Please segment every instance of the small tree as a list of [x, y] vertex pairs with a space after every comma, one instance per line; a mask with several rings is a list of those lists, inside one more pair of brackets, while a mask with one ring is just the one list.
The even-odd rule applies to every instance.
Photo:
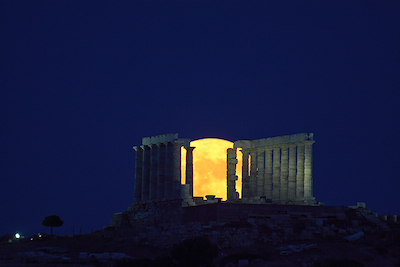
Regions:
[[216, 245], [211, 243], [207, 237], [199, 236], [201, 237], [195, 237], [184, 240], [177, 244], [172, 247], [171, 253], [172, 257], [177, 261], [180, 267], [190, 267], [209, 266], [213, 266], [212, 262], [214, 258], [218, 256], [218, 249]]
[[51, 235], [53, 235], [53, 227], [59, 227], [63, 225], [63, 221], [57, 216], [56, 215], [52, 215], [45, 217], [45, 218], [41, 224], [47, 227], [51, 227]]

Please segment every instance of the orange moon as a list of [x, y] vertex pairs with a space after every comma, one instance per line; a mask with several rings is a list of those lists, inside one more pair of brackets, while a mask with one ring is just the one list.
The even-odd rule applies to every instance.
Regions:
[[[206, 138], [193, 141], [189, 145], [196, 148], [193, 151], [193, 196], [198, 197], [203, 197], [206, 195], [214, 195], [218, 198], [222, 198], [222, 200], [226, 200], [227, 196], [227, 148], [233, 148], [233, 143], [226, 140], [214, 138]], [[241, 196], [241, 153], [237, 150], [238, 165], [237, 163], [236, 174], [238, 177], [236, 184], [236, 190]], [[186, 163], [186, 150], [182, 148], [182, 176], [184, 176]], [[181, 182], [184, 183], [184, 177]]]

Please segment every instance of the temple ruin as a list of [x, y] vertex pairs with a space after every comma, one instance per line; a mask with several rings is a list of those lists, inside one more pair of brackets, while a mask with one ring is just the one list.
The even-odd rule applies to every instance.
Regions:
[[[104, 228], [104, 235], [119, 242], [127, 240], [137, 245], [149, 245], [160, 248], [169, 248], [186, 239], [203, 235], [222, 248], [247, 247], [251, 245], [268, 243], [273, 246], [289, 240], [319, 240], [323, 238], [344, 238], [348, 240], [379, 229], [386, 231], [390, 228], [386, 222], [397, 223], [397, 215], [389, 217], [384, 216], [379, 220], [377, 214], [366, 208], [365, 203], [361, 202], [354, 206], [327, 206], [323, 203], [314, 201], [313, 192], [312, 161], [312, 146], [314, 142], [312, 133], [295, 134], [254, 140], [239, 140], [234, 142], [232, 148], [227, 149], [226, 173], [227, 201], [215, 197], [207, 194], [206, 198], [193, 196], [193, 182], [197, 177], [193, 177], [193, 149], [190, 139], [180, 139], [177, 134], [163, 135], [143, 138], [141, 146], [135, 146], [136, 156], [134, 203], [124, 211], [113, 214], [109, 225]], [[182, 150], [186, 149], [186, 171], [182, 173]], [[242, 194], [236, 191], [241, 186], [236, 183], [242, 174]], [[240, 170], [239, 153], [243, 154]]]
[[[253, 140], [239, 140], [234, 142], [234, 149], [227, 149], [227, 202], [236, 203], [258, 203], [312, 205], [316, 203], [313, 194], [312, 159], [313, 132], [296, 134]], [[204, 203], [203, 198], [193, 197], [193, 151], [194, 147], [190, 147], [190, 139], [180, 139], [177, 134], [169, 134], [142, 138], [142, 145], [133, 147], [136, 151], [135, 166], [134, 203], [145, 203], [151, 201], [160, 201], [182, 199], [183, 206], [195, 206]], [[236, 174], [237, 150], [243, 154], [242, 161], [242, 193], [240, 198], [236, 188], [237, 172]], [[185, 184], [181, 184], [181, 147], [187, 150], [186, 161]], [[209, 203], [215, 203], [216, 199], [210, 199]]]

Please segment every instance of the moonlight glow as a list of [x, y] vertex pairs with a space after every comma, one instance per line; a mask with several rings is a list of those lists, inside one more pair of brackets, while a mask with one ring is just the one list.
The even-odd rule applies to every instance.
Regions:
[[[226, 201], [227, 193], [227, 182], [226, 178], [227, 174], [227, 148], [233, 148], [233, 143], [227, 140], [212, 138], [208, 138], [192, 141], [189, 145], [196, 148], [193, 151], [193, 195], [196, 196], [214, 195]], [[241, 154], [238, 150], [237, 156], [238, 160], [237, 170], [236, 172], [239, 179], [236, 183], [236, 191], [241, 195], [241, 170]], [[186, 162], [186, 150], [182, 148], [182, 177], [184, 177]], [[186, 182], [183, 179], [182, 183]]]

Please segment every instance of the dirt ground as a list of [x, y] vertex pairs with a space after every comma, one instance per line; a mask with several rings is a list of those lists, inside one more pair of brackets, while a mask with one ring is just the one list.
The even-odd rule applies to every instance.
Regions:
[[[395, 240], [397, 233], [390, 232], [376, 231], [377, 232], [367, 234], [360, 239], [352, 242], [339, 238], [332, 239], [319, 237], [312, 240], [295, 241], [275, 244], [261, 243], [246, 247], [236, 248], [220, 249], [218, 256], [214, 261], [215, 266], [220, 266], [221, 261], [225, 256], [240, 253], [257, 254], [259, 258], [251, 261], [248, 266], [252, 267], [305, 266], [341, 266], [339, 265], [332, 265], [332, 259], [341, 260], [353, 260], [361, 263], [367, 267], [400, 266], [400, 244]], [[0, 243], [0, 266], [23, 266], [24, 262], [9, 261], [10, 257], [20, 252], [34, 251], [40, 247], [58, 247], [66, 250], [65, 255], [73, 259], [78, 259], [80, 252], [94, 253], [113, 252], [117, 252], [124, 253], [135, 258], [153, 258], [166, 256], [170, 256], [170, 249], [159, 249], [143, 245], [134, 245], [128, 241], [118, 242], [114, 240], [104, 238], [99, 234], [90, 234], [86, 235], [69, 237], [68, 236], [52, 237], [48, 237], [31, 241], [28, 239], [15, 241], [11, 243], [5, 242]], [[287, 245], [300, 245], [303, 244], [316, 244], [316, 248], [309, 250], [299, 252], [295, 252], [289, 255], [281, 255], [281, 253]], [[50, 265], [35, 265], [36, 266], [52, 266]], [[237, 266], [234, 263], [229, 266]], [[355, 265], [345, 265], [348, 266], [357, 266]]]

